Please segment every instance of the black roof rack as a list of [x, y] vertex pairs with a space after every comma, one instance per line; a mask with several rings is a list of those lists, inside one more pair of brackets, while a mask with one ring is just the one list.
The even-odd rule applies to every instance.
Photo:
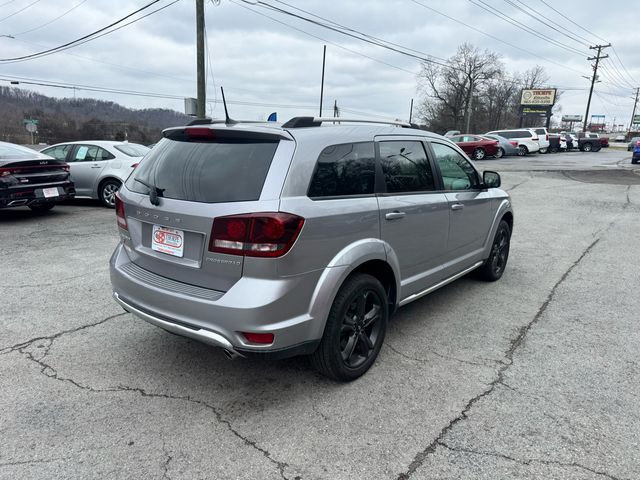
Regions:
[[420, 128], [415, 124], [399, 121], [367, 119], [359, 119], [336, 117], [318, 117], [302, 116], [300, 117], [294, 117], [282, 125], [282, 128], [293, 128], [314, 127], [321, 126], [323, 122], [342, 123], [368, 123], [392, 125], [407, 128]]

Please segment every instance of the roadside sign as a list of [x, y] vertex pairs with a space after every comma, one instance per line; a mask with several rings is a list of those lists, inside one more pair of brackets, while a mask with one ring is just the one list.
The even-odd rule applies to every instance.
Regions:
[[37, 125], [33, 123], [26, 123], [25, 126], [26, 130], [31, 133], [35, 133], [37, 130]]
[[640, 115], [634, 115], [633, 119], [633, 123], [636, 124], [636, 123], [640, 123]]
[[553, 106], [555, 103], [556, 91], [555, 87], [550, 89], [522, 89], [520, 105], [537, 106]]
[[37, 125], [39, 121], [36, 119], [23, 119], [23, 124], [27, 125], [30, 124]]
[[582, 122], [583, 117], [581, 116], [583, 115], [563, 115], [562, 118], [562, 122]]
[[550, 106], [542, 106], [536, 107], [520, 106], [520, 112], [522, 116], [550, 116], [552, 107]]

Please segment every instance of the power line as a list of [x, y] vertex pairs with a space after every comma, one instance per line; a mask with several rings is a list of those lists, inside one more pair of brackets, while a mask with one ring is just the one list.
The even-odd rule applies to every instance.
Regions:
[[584, 55], [584, 53], [570, 46], [558, 41], [538, 32], [533, 29], [522, 24], [508, 15], [501, 12], [496, 11], [493, 6], [481, 0], [467, 0], [472, 4], [486, 11], [500, 19], [516, 27], [541, 39], [546, 42], [570, 52]]
[[607, 40], [603, 38], [591, 31], [585, 28], [581, 25], [571, 19], [571, 17], [561, 12], [552, 6], [544, 0], [540, 0], [541, 2], [555, 12], [563, 17], [563, 18], [587, 33], [599, 39], [599, 40], [607, 42]]
[[416, 0], [409, 0], [422, 7], [440, 15], [468, 28], [500, 42], [513, 48], [524, 52], [535, 57], [546, 61], [571, 71], [582, 74], [582, 72], [555, 61], [539, 55], [533, 52], [501, 39], [476, 27], [472, 26], [431, 7], [424, 4]]
[[0, 22], [2, 22], [20, 13], [29, 8], [37, 3], [41, 1], [42, 0], [35, 0], [35, 1], [31, 3], [19, 10], [7, 16], [0, 19]]
[[12, 36], [17, 36], [35, 31], [40, 29], [53, 23], [61, 18], [65, 16], [89, 0], [83, 0], [71, 8], [67, 10], [58, 16], [45, 23], [21, 32], [12, 34]]
[[[448, 67], [444, 62], [447, 60], [421, 52], [422, 56], [412, 53], [405, 47], [397, 48], [390, 44], [382, 40], [378, 41], [371, 38], [360, 32], [356, 34], [326, 23], [319, 22], [310, 18], [289, 11], [259, 0], [254, 3], [247, 0], [239, 0], [245, 3], [254, 6], [258, 6], [275, 11], [284, 15], [290, 16], [304, 21], [356, 39], [364, 42], [378, 46], [397, 53], [423, 61], [436, 64], [441, 66]], [[437, 57], [440, 61], [432, 60]]]
[[[565, 27], [559, 24], [538, 12], [537, 11], [535, 15], [530, 12], [524, 8], [520, 6], [515, 4], [512, 0], [503, 0], [531, 18], [544, 25], [556, 32], [561, 34], [566, 37], [584, 46], [589, 46], [590, 42], [587, 40], [586, 42], [577, 38], [574, 35], [567, 33], [569, 31]], [[530, 8], [520, 0], [514, 0], [528, 8]], [[562, 30], [557, 28], [556, 26], [560, 26]], [[543, 20], [539, 17], [541, 17], [548, 21]]]
[[151, 2], [108, 25], [97, 30], [65, 44], [32, 54], [11, 58], [0, 59], [0, 62], [6, 63], [27, 60], [33, 58], [37, 58], [59, 52], [99, 38], [102, 36], [112, 33], [117, 30], [140, 20], [151, 14], [155, 13], [175, 3], [180, 0], [175, 0], [167, 5], [156, 10], [119, 27], [109, 31], [106, 30], [149, 8], [162, 0], [152, 0]]
[[296, 27], [271, 16], [255, 10], [233, 0], [228, 0], [232, 3], [253, 13], [267, 18], [275, 22], [297, 31], [306, 35], [317, 39], [341, 49], [350, 52], [350, 53], [364, 57], [376, 62], [387, 66], [407, 73], [415, 77], [416, 72], [403, 68], [375, 58], [363, 53], [351, 49], [332, 41]]

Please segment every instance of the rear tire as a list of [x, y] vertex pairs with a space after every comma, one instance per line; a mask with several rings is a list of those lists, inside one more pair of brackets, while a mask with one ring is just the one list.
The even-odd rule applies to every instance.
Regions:
[[592, 150], [592, 144], [590, 143], [586, 143], [582, 145], [581, 150], [581, 151], [586, 152], [591, 152]]
[[494, 238], [489, 256], [482, 266], [477, 271], [477, 276], [484, 281], [496, 281], [501, 278], [505, 270], [508, 259], [510, 244], [510, 239], [511, 233], [509, 225], [505, 220], [501, 220]]
[[48, 203], [44, 203], [32, 205], [27, 206], [32, 210], [32, 211], [40, 213], [42, 212], [46, 212], [54, 208], [55, 204], [56, 203], [50, 202], [46, 202]]
[[486, 153], [484, 149], [480, 148], [478, 148], [474, 150], [472, 155], [475, 160], [482, 160], [486, 157]]
[[525, 156], [529, 153], [527, 147], [523, 145], [519, 145], [518, 148], [518, 156]]
[[115, 208], [115, 195], [121, 186], [121, 182], [117, 180], [113, 179], [109, 179], [102, 182], [99, 187], [98, 190], [99, 199], [103, 205], [108, 208]]
[[547, 148], [543, 148], [539, 150], [539, 153], [544, 154], [548, 152], [548, 149]]
[[317, 349], [310, 357], [312, 365], [322, 374], [337, 381], [352, 381], [364, 374], [374, 363], [378, 355], [385, 337], [389, 313], [387, 296], [381, 283], [374, 277], [367, 274], [357, 273], [348, 278], [340, 289], [331, 307], [322, 339]]
[[499, 159], [503, 157], [505, 153], [502, 147], [499, 147], [495, 155], [495, 158]]

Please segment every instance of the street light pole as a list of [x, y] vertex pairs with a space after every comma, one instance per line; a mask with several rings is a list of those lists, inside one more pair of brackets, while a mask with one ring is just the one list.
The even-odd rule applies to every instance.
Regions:
[[205, 107], [206, 98], [205, 75], [204, 44], [204, 31], [205, 27], [204, 8], [204, 0], [196, 0], [196, 37], [197, 77], [197, 106], [196, 110], [197, 118], [205, 118]]

